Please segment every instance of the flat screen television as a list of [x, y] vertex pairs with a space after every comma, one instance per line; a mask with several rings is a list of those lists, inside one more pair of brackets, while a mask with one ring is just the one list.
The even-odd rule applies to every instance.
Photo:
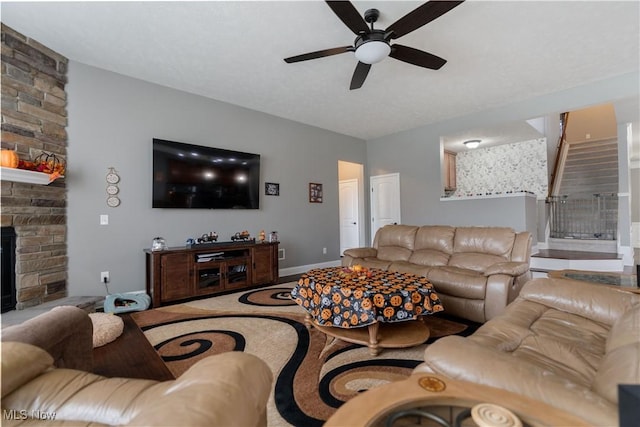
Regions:
[[153, 138], [153, 208], [234, 209], [259, 209], [260, 155], [230, 150], [170, 141]]

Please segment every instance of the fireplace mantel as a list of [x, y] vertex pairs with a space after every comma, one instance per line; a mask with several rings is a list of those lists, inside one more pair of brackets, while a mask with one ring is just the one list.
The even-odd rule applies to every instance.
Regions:
[[58, 176], [52, 179], [52, 175], [40, 172], [14, 168], [0, 167], [0, 176], [2, 180], [25, 183], [32, 184], [48, 185], [56, 179], [64, 177], [62, 176]]

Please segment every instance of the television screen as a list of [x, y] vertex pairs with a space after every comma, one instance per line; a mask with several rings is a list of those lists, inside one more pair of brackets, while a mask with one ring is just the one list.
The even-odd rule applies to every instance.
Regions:
[[212, 209], [259, 209], [260, 155], [210, 147], [175, 142], [153, 138], [153, 208], [189, 208]]

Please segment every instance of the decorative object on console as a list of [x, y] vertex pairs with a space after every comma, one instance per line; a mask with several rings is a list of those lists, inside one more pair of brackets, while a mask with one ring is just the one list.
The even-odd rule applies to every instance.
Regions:
[[205, 243], [216, 242], [218, 239], [218, 234], [214, 231], [212, 231], [207, 234], [208, 233], [204, 233], [200, 238], [195, 241], [198, 243]]
[[232, 234], [231, 239], [233, 241], [237, 241], [241, 240], [242, 241], [246, 241], [251, 239], [250, 234], [248, 230], [244, 230], [240, 232], [236, 232], [233, 236]]
[[119, 188], [117, 185], [120, 181], [120, 177], [114, 167], [108, 167], [109, 171], [106, 176], [107, 188], [106, 186], [107, 198], [107, 205], [110, 207], [118, 207], [120, 204], [120, 199], [117, 195], [119, 192]]
[[279, 183], [274, 183], [266, 182], [265, 185], [265, 195], [275, 196], [279, 196]]
[[280, 241], [277, 239], [279, 239], [277, 231], [272, 231], [269, 236], [269, 242], [274, 243], [272, 242], [276, 242]]
[[259, 233], [259, 237], [258, 239], [260, 243], [264, 243], [264, 242], [266, 238], [266, 234], [264, 230], [261, 230]]
[[318, 183], [309, 183], [309, 202], [314, 203], [322, 203], [323, 199], [323, 193], [322, 184]]
[[152, 251], [157, 251], [166, 250], [167, 246], [164, 238], [162, 237], [155, 237], [153, 240], [151, 248]]

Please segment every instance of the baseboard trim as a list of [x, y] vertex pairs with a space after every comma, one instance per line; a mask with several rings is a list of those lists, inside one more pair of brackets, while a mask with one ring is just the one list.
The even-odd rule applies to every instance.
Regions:
[[324, 268], [340, 266], [342, 262], [339, 260], [331, 261], [320, 263], [304, 265], [279, 269], [279, 273], [280, 277], [284, 277], [292, 275], [301, 274], [306, 272], [312, 269], [319, 268]]

